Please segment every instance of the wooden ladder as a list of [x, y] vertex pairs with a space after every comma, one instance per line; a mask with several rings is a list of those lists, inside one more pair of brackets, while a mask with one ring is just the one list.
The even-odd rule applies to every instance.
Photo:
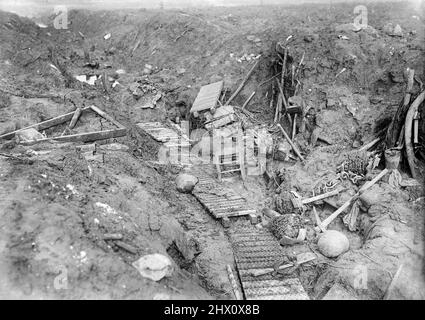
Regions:
[[[219, 149], [214, 150], [214, 162], [217, 170], [218, 180], [221, 181], [222, 179], [222, 175], [227, 173], [240, 172], [243, 180], [247, 179], [246, 178], [245, 159], [245, 145], [243, 137], [242, 131], [238, 131], [238, 133], [234, 135], [227, 137], [218, 137], [217, 146], [215, 146]], [[230, 169], [225, 167], [233, 167]]]

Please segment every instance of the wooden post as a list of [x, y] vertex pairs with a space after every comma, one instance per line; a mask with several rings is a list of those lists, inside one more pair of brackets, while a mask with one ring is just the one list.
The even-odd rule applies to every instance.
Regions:
[[294, 139], [296, 132], [296, 126], [297, 114], [294, 114], [292, 126], [292, 133], [291, 138]]
[[255, 90], [245, 102], [242, 107], [243, 110], [249, 103], [256, 93]]
[[239, 93], [242, 89], [249, 78], [255, 69], [258, 65], [260, 60], [257, 60], [253, 67], [250, 69], [248, 73], [245, 77], [242, 82], [237, 89], [233, 94], [228, 100], [226, 103], [226, 105], [229, 105], [233, 100]]
[[278, 127], [281, 131], [288, 142], [289, 143], [296, 154], [302, 161], [306, 161], [305, 160], [298, 149], [292, 141], [288, 135], [285, 131], [280, 124], [277, 124]]
[[80, 107], [76, 107], [78, 108], [76, 109], [69, 125], [69, 129], [73, 129], [75, 126], [80, 116], [81, 116], [82, 110]]

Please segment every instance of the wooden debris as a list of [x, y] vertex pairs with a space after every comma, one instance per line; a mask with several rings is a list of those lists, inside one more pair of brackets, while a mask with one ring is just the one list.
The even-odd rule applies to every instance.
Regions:
[[295, 266], [294, 264], [290, 263], [289, 264], [285, 264], [280, 266], [276, 269], [272, 268], [256, 269], [252, 270], [250, 274], [255, 277], [257, 277], [269, 274], [270, 273], [274, 273], [272, 272], [284, 270]]
[[230, 265], [227, 265], [226, 267], [227, 269], [229, 280], [231, 284], [236, 300], [243, 300], [243, 297], [241, 292], [240, 291], [236, 281], [235, 278], [233, 271]]
[[219, 81], [208, 85], [202, 86], [196, 98], [191, 107], [190, 111], [196, 118], [200, 112], [215, 109], [223, 87], [223, 81]]
[[366, 151], [368, 150], [377, 144], [380, 140], [380, 138], [377, 138], [373, 140], [368, 143], [367, 143], [361, 147], [360, 147], [358, 151]]
[[294, 114], [293, 120], [292, 125], [293, 123], [292, 129], [292, 133], [291, 138], [293, 139], [295, 138], [296, 130], [296, 126], [297, 114]]
[[369, 181], [363, 185], [357, 193], [348, 200], [338, 209], [334, 212], [322, 222], [322, 226], [326, 229], [329, 224], [339, 215], [347, 209], [355, 199], [356, 199], [365, 191], [371, 187], [390, 171], [387, 169], [385, 169], [379, 173], [373, 180]]
[[314, 260], [317, 258], [316, 254], [315, 254], [312, 252], [306, 252], [304, 253], [298, 254], [296, 258], [297, 258], [297, 265], [301, 265]]
[[282, 237], [279, 242], [281, 246], [292, 245], [299, 244], [303, 243], [304, 240], [294, 239], [287, 236], [282, 236]]
[[97, 107], [93, 105], [89, 107], [100, 116], [112, 123], [116, 125], [119, 128], [123, 128], [125, 127], [109, 115]]
[[337, 189], [332, 191], [318, 195], [314, 197], [308, 198], [301, 201], [303, 205], [315, 202], [329, 197], [334, 196], [340, 193], [344, 189]]
[[137, 254], [137, 249], [134, 247], [120, 240], [116, 240], [118, 241], [114, 241], [114, 244], [120, 248], [123, 249], [128, 252], [132, 254]]
[[256, 93], [255, 90], [244, 103], [242, 106], [242, 109], [246, 109], [245, 108], [249, 103]]
[[227, 101], [226, 103], [228, 106], [239, 93], [242, 89], [258, 65], [260, 61], [261, 60], [257, 60], [255, 64], [253, 66], [249, 71], [245, 77], [242, 82], [236, 90], [232, 95]]
[[121, 240], [123, 239], [123, 235], [119, 233], [108, 233], [103, 235], [103, 240]]
[[69, 125], [69, 129], [73, 129], [75, 126], [78, 120], [82, 113], [82, 110], [79, 106], [75, 111], [73, 116]]
[[[56, 117], [27, 127], [11, 132], [4, 134], [0, 136], [0, 139], [12, 139], [15, 135], [18, 132], [32, 128], [33, 128], [39, 131], [42, 131], [51, 127], [61, 124], [70, 120], [71, 120], [75, 113], [75, 111], [73, 111], [66, 114], [62, 115]], [[88, 107], [82, 109], [82, 113], [83, 112], [89, 109]]]
[[36, 141], [24, 142], [21, 144], [26, 145], [32, 145], [37, 143], [53, 141], [76, 142], [88, 142], [100, 140], [104, 140], [114, 138], [125, 136], [127, 133], [127, 129], [123, 128], [124, 129], [117, 129], [102, 131], [95, 132], [83, 133], [72, 135], [58, 137], [54, 137], [36, 140]]
[[252, 213], [248, 215], [249, 217], [250, 223], [254, 225], [259, 223], [259, 218], [257, 214]]
[[323, 232], [327, 231], [325, 230], [327, 229], [322, 226], [322, 222], [316, 210], [315, 206], [313, 206], [313, 212], [315, 217], [316, 223], [319, 229]]
[[262, 211], [264, 215], [271, 219], [275, 217], [278, 217], [282, 215], [277, 212], [273, 210], [266, 208], [265, 207]]
[[288, 135], [285, 131], [280, 124], [277, 124], [278, 127], [281, 131], [288, 142], [289, 143], [296, 154], [301, 160], [302, 161], [304, 162], [305, 160], [301, 154], [299, 150], [292, 141]]

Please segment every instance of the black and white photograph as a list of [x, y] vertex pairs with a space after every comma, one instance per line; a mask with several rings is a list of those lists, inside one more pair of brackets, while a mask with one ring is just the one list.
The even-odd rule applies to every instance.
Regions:
[[259, 319], [273, 308], [282, 315], [288, 301], [311, 300], [425, 300], [424, 236], [425, 194], [425, 0], [0, 0], [0, 300], [105, 300], [158, 301], [143, 306], [154, 308], [158, 319], [191, 319], [229, 315]]

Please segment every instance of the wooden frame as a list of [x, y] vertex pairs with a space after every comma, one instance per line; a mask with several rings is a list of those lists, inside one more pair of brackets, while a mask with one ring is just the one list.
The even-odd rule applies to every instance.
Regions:
[[[43, 142], [53, 141], [74, 142], [85, 142], [109, 139], [125, 136], [127, 134], [127, 130], [124, 126], [100, 109], [93, 105], [80, 110], [83, 112], [90, 110], [112, 123], [116, 125], [119, 129], [114, 129], [103, 131], [99, 131], [76, 134], [63, 136], [46, 138], [33, 141], [23, 142], [22, 145], [31, 145]], [[33, 128], [37, 130], [43, 130], [63, 123], [72, 119], [76, 111], [74, 111], [27, 127], [26, 127], [0, 136], [0, 139], [11, 139], [19, 132], [28, 129]]]

